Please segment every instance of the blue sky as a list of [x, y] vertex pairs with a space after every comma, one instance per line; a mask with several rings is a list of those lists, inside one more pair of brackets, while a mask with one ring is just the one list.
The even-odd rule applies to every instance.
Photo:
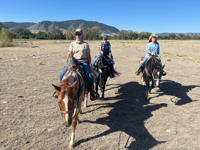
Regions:
[[101, 1], [99, 0], [70, 0], [72, 1], [64, 0], [36, 0], [32, 1], [26, 0], [8, 0], [6, 1], [1, 1], [0, 16], [0, 22], [6, 22], [10, 21], [17, 22], [33, 22], [37, 23], [43, 21], [60, 21], [81, 19], [89, 21], [95, 21], [116, 27], [120, 30], [131, 30], [139, 32], [150, 32], [154, 33], [169, 32], [183, 33], [190, 32], [196, 32], [200, 33], [200, 0], [114, 0]]

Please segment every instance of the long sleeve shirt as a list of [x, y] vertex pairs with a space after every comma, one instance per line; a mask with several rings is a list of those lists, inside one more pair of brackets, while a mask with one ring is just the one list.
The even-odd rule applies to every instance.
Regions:
[[158, 55], [160, 52], [159, 44], [157, 43], [153, 44], [152, 42], [150, 43], [148, 43], [146, 47], [146, 55], [144, 56], [149, 57], [152, 55], [147, 52], [151, 51], [149, 52], [154, 53], [155, 57], [158, 57]]
[[105, 55], [111, 55], [112, 54], [111, 51], [111, 46], [108, 40], [106, 45], [105, 43], [104, 45], [104, 42], [101, 42], [99, 45], [99, 52], [97, 56], [100, 56], [101, 55], [101, 51], [103, 51]]

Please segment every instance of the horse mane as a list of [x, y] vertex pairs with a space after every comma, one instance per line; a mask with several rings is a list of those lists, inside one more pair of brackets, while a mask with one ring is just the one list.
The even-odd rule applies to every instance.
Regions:
[[148, 67], [152, 69], [150, 70], [155, 69], [162, 69], [158, 61], [154, 55], [152, 56], [148, 59], [148, 60], [146, 64], [146, 67]]
[[[110, 62], [109, 61], [104, 55], [100, 55], [95, 64], [97, 65], [95, 66], [100, 66], [98, 65], [105, 66], [110, 66]], [[107, 63], [105, 64], [104, 62], [105, 62]], [[105, 61], [103, 60], [107, 60]]]
[[72, 74], [73, 70], [71, 72], [70, 70], [67, 74], [65, 79], [63, 80], [61, 80], [60, 84], [58, 86], [62, 89], [66, 89], [66, 91], [70, 91], [72, 92], [67, 92], [69, 97], [74, 97], [75, 96], [74, 92], [70, 90], [69, 86], [71, 86], [71, 85], [68, 81]]
[[110, 62], [106, 56], [104, 55], [100, 55], [95, 64], [96, 67], [99, 68], [103, 67], [104, 68], [108, 66], [109, 71], [108, 69], [109, 75], [107, 75], [111, 77], [109, 78], [113, 78], [120, 75], [115, 69], [113, 73], [111, 76], [112, 69], [111, 71], [111, 66]]

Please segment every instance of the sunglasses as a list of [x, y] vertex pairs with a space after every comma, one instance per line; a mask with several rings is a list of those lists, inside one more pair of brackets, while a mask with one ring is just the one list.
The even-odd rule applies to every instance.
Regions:
[[77, 37], [77, 35], [80, 36], [82, 34], [75, 34]]
[[107, 40], [109, 39], [105, 39], [103, 40]]

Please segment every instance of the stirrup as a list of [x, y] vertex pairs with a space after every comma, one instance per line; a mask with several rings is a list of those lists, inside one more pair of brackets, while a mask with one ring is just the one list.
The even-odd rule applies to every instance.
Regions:
[[90, 91], [90, 100], [93, 100], [91, 101], [96, 100], [99, 98], [99, 94], [94, 91], [93, 92], [95, 93], [92, 93], [96, 96], [93, 97]]
[[135, 74], [138, 75], [140, 74], [140, 71], [136, 71]]

